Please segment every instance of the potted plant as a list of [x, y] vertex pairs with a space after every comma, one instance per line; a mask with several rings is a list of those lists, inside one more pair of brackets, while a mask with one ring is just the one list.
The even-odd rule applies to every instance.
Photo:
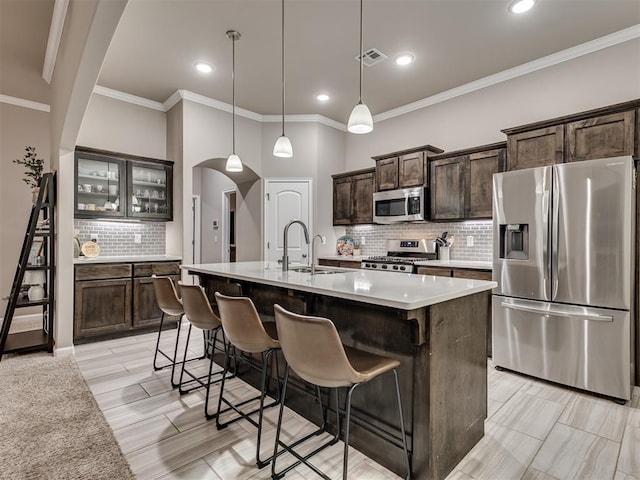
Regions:
[[22, 180], [32, 189], [33, 195], [33, 202], [35, 203], [38, 197], [40, 182], [43, 174], [44, 164], [44, 160], [38, 157], [34, 146], [26, 146], [25, 149], [26, 152], [23, 159], [16, 159], [12, 162], [23, 166], [26, 168], [25, 173], [25, 178]]

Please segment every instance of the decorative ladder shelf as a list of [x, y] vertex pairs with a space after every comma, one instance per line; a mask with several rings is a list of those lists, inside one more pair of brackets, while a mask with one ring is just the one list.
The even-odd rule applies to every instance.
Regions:
[[[0, 334], [0, 361], [5, 353], [42, 350], [53, 351], [54, 302], [55, 294], [54, 282], [55, 276], [55, 220], [56, 178], [55, 173], [45, 173], [42, 178], [36, 202], [32, 208], [10, 294], [5, 300], [8, 300]], [[42, 328], [16, 333], [9, 333], [16, 309], [36, 306], [42, 306]], [[26, 272], [44, 272], [45, 280], [43, 286], [46, 295], [40, 300], [31, 300], [22, 297], [22, 287]], [[36, 262], [35, 258], [44, 258], [44, 262]]]

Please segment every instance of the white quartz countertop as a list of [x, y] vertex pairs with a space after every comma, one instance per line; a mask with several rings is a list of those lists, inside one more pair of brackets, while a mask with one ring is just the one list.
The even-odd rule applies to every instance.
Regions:
[[406, 310], [410, 310], [427, 306], [489, 290], [497, 286], [496, 282], [446, 277], [374, 271], [358, 269], [337, 269], [330, 267], [319, 267], [324, 270], [337, 270], [338, 273], [312, 275], [293, 271], [283, 272], [276, 262], [238, 262], [212, 264], [182, 265], [181, 268], [194, 272], [213, 275], [302, 291]]
[[469, 269], [492, 270], [492, 262], [467, 261], [455, 260], [444, 261], [442, 260], [428, 260], [424, 261], [416, 262], [416, 266], [437, 267], [462, 268]]
[[76, 265], [110, 263], [139, 263], [152, 262], [175, 261], [180, 261], [183, 259], [179, 256], [167, 255], [146, 255], [142, 256], [138, 255], [139, 256], [100, 256], [93, 258], [81, 257], [74, 259], [74, 265]]

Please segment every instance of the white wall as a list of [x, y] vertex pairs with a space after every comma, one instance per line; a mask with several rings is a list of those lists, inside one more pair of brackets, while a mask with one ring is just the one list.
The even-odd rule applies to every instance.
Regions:
[[[229, 190], [237, 188], [236, 184], [228, 177], [224, 174], [218, 171], [208, 168], [194, 168], [194, 184], [201, 183], [201, 263], [212, 263], [221, 262], [223, 257], [222, 252], [223, 241], [222, 236], [224, 217], [222, 209], [222, 190]], [[212, 220], [217, 219], [219, 223], [218, 229], [214, 230], [212, 226]], [[195, 179], [197, 175], [200, 179]]]
[[167, 146], [167, 122], [165, 113], [93, 93], [81, 125], [77, 141], [78, 145], [151, 158], [174, 160], [166, 156]]
[[[182, 183], [184, 204], [182, 209], [183, 219], [182, 224], [183, 238], [187, 239], [191, 237], [192, 222], [190, 208], [193, 189], [193, 168], [206, 160], [217, 158], [226, 158], [231, 153], [232, 123], [231, 114], [189, 101], [182, 101], [183, 158]], [[236, 218], [237, 261], [257, 260], [261, 258], [261, 247], [262, 242], [261, 229], [262, 222], [261, 205], [262, 192], [260, 182], [238, 185], [238, 200]], [[245, 165], [251, 168], [260, 175], [262, 167], [261, 148], [261, 126], [260, 122], [241, 117], [236, 117], [236, 151]], [[184, 241], [182, 257], [188, 262], [192, 255], [188, 244]], [[203, 182], [201, 186], [201, 195], [209, 187]]]
[[640, 98], [640, 38], [608, 48], [431, 106], [397, 117], [375, 123], [374, 133], [364, 135], [348, 135], [346, 151], [347, 169], [352, 170], [374, 166], [371, 156], [426, 144], [430, 144], [448, 151], [502, 141], [506, 138], [499, 130], [507, 128]]

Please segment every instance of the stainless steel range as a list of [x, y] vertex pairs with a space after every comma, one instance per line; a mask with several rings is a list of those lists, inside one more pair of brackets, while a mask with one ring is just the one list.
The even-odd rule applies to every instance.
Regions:
[[386, 240], [387, 255], [383, 256], [372, 256], [362, 261], [361, 268], [364, 269], [395, 272], [400, 273], [414, 273], [417, 268], [414, 264], [419, 261], [430, 260], [434, 260], [437, 258], [436, 245], [433, 240], [420, 239], [418, 240]]

